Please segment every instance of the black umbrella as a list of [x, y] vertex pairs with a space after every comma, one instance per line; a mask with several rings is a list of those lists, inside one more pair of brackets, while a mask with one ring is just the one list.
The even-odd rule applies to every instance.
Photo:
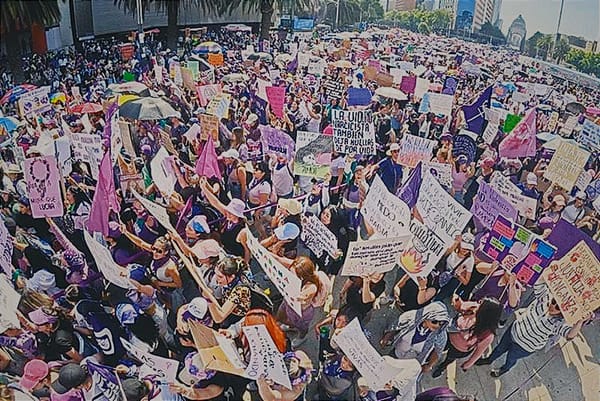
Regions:
[[142, 120], [158, 120], [171, 117], [180, 117], [180, 113], [174, 109], [171, 105], [164, 100], [160, 98], [145, 97], [126, 102], [120, 106], [119, 111], [120, 116], [133, 119]]
[[586, 109], [585, 106], [580, 103], [576, 102], [571, 102], [566, 105], [565, 109], [569, 112], [575, 114], [579, 114], [585, 112]]

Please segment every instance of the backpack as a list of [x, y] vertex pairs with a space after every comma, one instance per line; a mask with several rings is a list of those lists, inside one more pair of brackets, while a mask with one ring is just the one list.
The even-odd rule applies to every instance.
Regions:
[[266, 311], [271, 314], [274, 310], [274, 305], [272, 301], [264, 291], [254, 283], [244, 283], [240, 284], [248, 288], [249, 288], [251, 297], [250, 302], [251, 304], [250, 309], [261, 309]]

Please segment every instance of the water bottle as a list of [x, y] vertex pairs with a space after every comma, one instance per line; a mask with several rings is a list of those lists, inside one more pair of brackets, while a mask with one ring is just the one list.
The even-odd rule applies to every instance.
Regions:
[[319, 361], [321, 361], [322, 362], [325, 358], [325, 354], [330, 349], [329, 340], [330, 328], [327, 326], [322, 326], [319, 331]]

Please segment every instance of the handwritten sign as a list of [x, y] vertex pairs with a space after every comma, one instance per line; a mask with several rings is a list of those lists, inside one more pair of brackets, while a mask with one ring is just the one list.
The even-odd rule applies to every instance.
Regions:
[[150, 165], [151, 165], [152, 178], [156, 186], [162, 194], [170, 195], [173, 193], [175, 184], [177, 182], [177, 178], [173, 172], [171, 165], [171, 157], [163, 145], [159, 150], [151, 161]]
[[285, 158], [290, 158], [295, 148], [295, 144], [292, 138], [285, 132], [270, 126], [261, 125], [259, 128], [261, 132], [261, 139], [263, 143], [263, 148], [266, 153], [284, 156]]
[[321, 257], [325, 251], [332, 257], [336, 257], [336, 253], [338, 248], [338, 241], [336, 236], [322, 223], [320, 219], [313, 215], [302, 217], [302, 225], [301, 238], [305, 245], [318, 257]]
[[427, 161], [423, 161], [421, 165], [423, 175], [425, 171], [429, 171], [445, 188], [450, 188], [452, 184], [452, 168], [451, 164], [447, 163], [431, 162]]
[[201, 106], [206, 107], [210, 101], [212, 99], [217, 96], [222, 94], [222, 87], [218, 84], [213, 84], [209, 85], [195, 86]]
[[[146, 370], [169, 383], [175, 383], [179, 364], [178, 361], [162, 357], [146, 352], [123, 338], [120, 339], [124, 347], [132, 356], [143, 364], [142, 367]], [[140, 374], [143, 378], [145, 375]]]
[[600, 261], [595, 256], [585, 242], [581, 241], [562, 258], [552, 263], [544, 273], [544, 278], [562, 313], [567, 324], [573, 325], [593, 311], [600, 307]]
[[247, 229], [247, 245], [253, 257], [255, 258], [266, 274], [287, 302], [297, 314], [301, 316], [302, 312], [300, 302], [297, 300], [301, 292], [302, 282], [296, 275], [276, 260], [265, 247], [261, 245], [257, 238]]
[[409, 234], [408, 228], [411, 217], [411, 213], [407, 204], [391, 193], [388, 190], [378, 174], [376, 175], [370, 187], [360, 212], [366, 221], [380, 237], [385, 238], [401, 236]]
[[491, 179], [490, 184], [495, 190], [513, 205], [517, 210], [519, 215], [528, 219], [535, 220], [536, 216], [537, 200], [535, 199], [521, 194], [521, 190], [511, 182], [509, 178], [498, 172], [494, 172]]
[[454, 98], [452, 95], [437, 93], [429, 93], [429, 110], [431, 113], [444, 115], [448, 116], [451, 114]]
[[586, 119], [583, 124], [583, 127], [577, 139], [578, 142], [588, 147], [593, 150], [600, 151], [600, 125], [595, 123], [590, 120]]
[[4, 221], [0, 221], [0, 266], [7, 276], [12, 276], [13, 267], [12, 264], [13, 242], [9, 232], [5, 225]]
[[327, 79], [323, 85], [325, 89], [325, 93], [329, 99], [335, 99], [339, 100], [341, 99], [345, 89], [344, 83], [333, 79]]
[[63, 216], [64, 212], [60, 186], [60, 174], [54, 156], [44, 156], [40, 157], [29, 158], [25, 160], [25, 179], [27, 183], [27, 187], [32, 215], [34, 218], [55, 217]]
[[159, 223], [166, 229], [169, 231], [175, 231], [170, 221], [169, 215], [164, 207], [153, 202], [147, 199], [142, 197], [138, 192], [132, 189], [132, 192], [134, 196], [144, 207], [152, 216], [156, 218]]
[[436, 141], [435, 141], [409, 134], [404, 136], [400, 142], [400, 150], [398, 160], [401, 165], [413, 168], [421, 161], [426, 161], [431, 159], [434, 146], [436, 145]]
[[477, 147], [475, 141], [471, 136], [463, 134], [455, 135], [453, 141], [452, 153], [454, 157], [461, 155], [466, 156], [469, 164], [474, 161], [476, 157]]
[[44, 86], [25, 93], [19, 97], [18, 102], [19, 111], [21, 116], [30, 116], [36, 114], [41, 114], [50, 110], [52, 106], [49, 99], [50, 86]]
[[356, 242], [357, 241], [350, 242], [341, 275], [344, 276], [362, 276], [374, 273], [383, 273], [392, 270], [398, 263], [399, 257], [402, 251], [408, 248], [412, 235], [409, 233], [400, 237], [396, 237], [364, 241]]
[[208, 114], [200, 114], [199, 119], [201, 130], [201, 134], [203, 138], [206, 137], [211, 136], [215, 142], [219, 140], [219, 120], [216, 116]]
[[452, 243], [457, 235], [461, 234], [471, 217], [471, 213], [467, 210], [443, 189], [441, 185], [429, 172], [425, 172], [420, 188], [419, 195], [416, 206], [418, 211], [427, 227], [434, 231], [444, 242], [448, 244]]
[[580, 148], [574, 144], [562, 141], [550, 161], [544, 174], [545, 178], [554, 183], [559, 185], [568, 191], [572, 189], [589, 158], [590, 153]]
[[244, 374], [251, 379], [256, 380], [263, 376], [289, 389], [292, 388], [287, 368], [282, 355], [276, 347], [272, 338], [264, 325], [243, 326], [242, 329], [250, 349], [250, 359]]
[[299, 175], [321, 178], [325, 178], [330, 169], [331, 159], [331, 155], [333, 148], [333, 136], [304, 131], [298, 131], [296, 141], [296, 149], [294, 161], [294, 174]]
[[406, 273], [416, 282], [416, 277], [427, 277], [435, 267], [438, 262], [446, 251], [447, 247], [443, 240], [427, 227], [416, 219], [413, 219], [410, 224], [409, 230], [413, 236], [411, 246], [402, 252], [399, 259], [399, 264]]
[[479, 184], [478, 192], [471, 208], [471, 212], [476, 220], [484, 227], [488, 229], [492, 227], [499, 214], [512, 220], [516, 220], [518, 213], [516, 209], [511, 202], [506, 199], [491, 186], [482, 180]]
[[128, 278], [128, 273], [127, 269], [122, 267], [115, 262], [109, 249], [95, 240], [88, 232], [87, 230], [84, 230], [84, 238], [92, 256], [93, 256], [99, 270], [107, 281], [121, 288], [128, 289], [134, 288]]
[[332, 115], [333, 135], [334, 147], [337, 152], [344, 153], [352, 153], [364, 155], [372, 155], [376, 153], [375, 140], [375, 135], [372, 112], [370, 110], [354, 111], [348, 111], [332, 109]]
[[88, 163], [90, 167], [91, 173], [93, 178], [97, 179], [99, 172], [99, 166], [103, 156], [103, 150], [102, 139], [97, 135], [82, 133], [73, 133], [71, 136], [73, 150], [73, 154], [76, 160], [80, 160]]
[[208, 104], [206, 109], [206, 113], [216, 116], [220, 119], [227, 118], [229, 113], [229, 107], [231, 100], [231, 95], [222, 93], [213, 97]]

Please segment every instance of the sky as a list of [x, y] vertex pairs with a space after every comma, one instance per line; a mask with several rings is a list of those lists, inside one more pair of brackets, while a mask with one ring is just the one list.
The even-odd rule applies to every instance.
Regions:
[[[502, 30], [505, 34], [513, 20], [521, 13], [525, 21], [527, 30], [527, 38], [537, 31], [555, 34], [560, 7], [560, 0], [502, 0], [502, 5], [500, 17], [503, 21]], [[564, 5], [560, 33], [578, 36], [582, 36], [588, 40], [600, 40], [600, 0], [564, 0]]]

